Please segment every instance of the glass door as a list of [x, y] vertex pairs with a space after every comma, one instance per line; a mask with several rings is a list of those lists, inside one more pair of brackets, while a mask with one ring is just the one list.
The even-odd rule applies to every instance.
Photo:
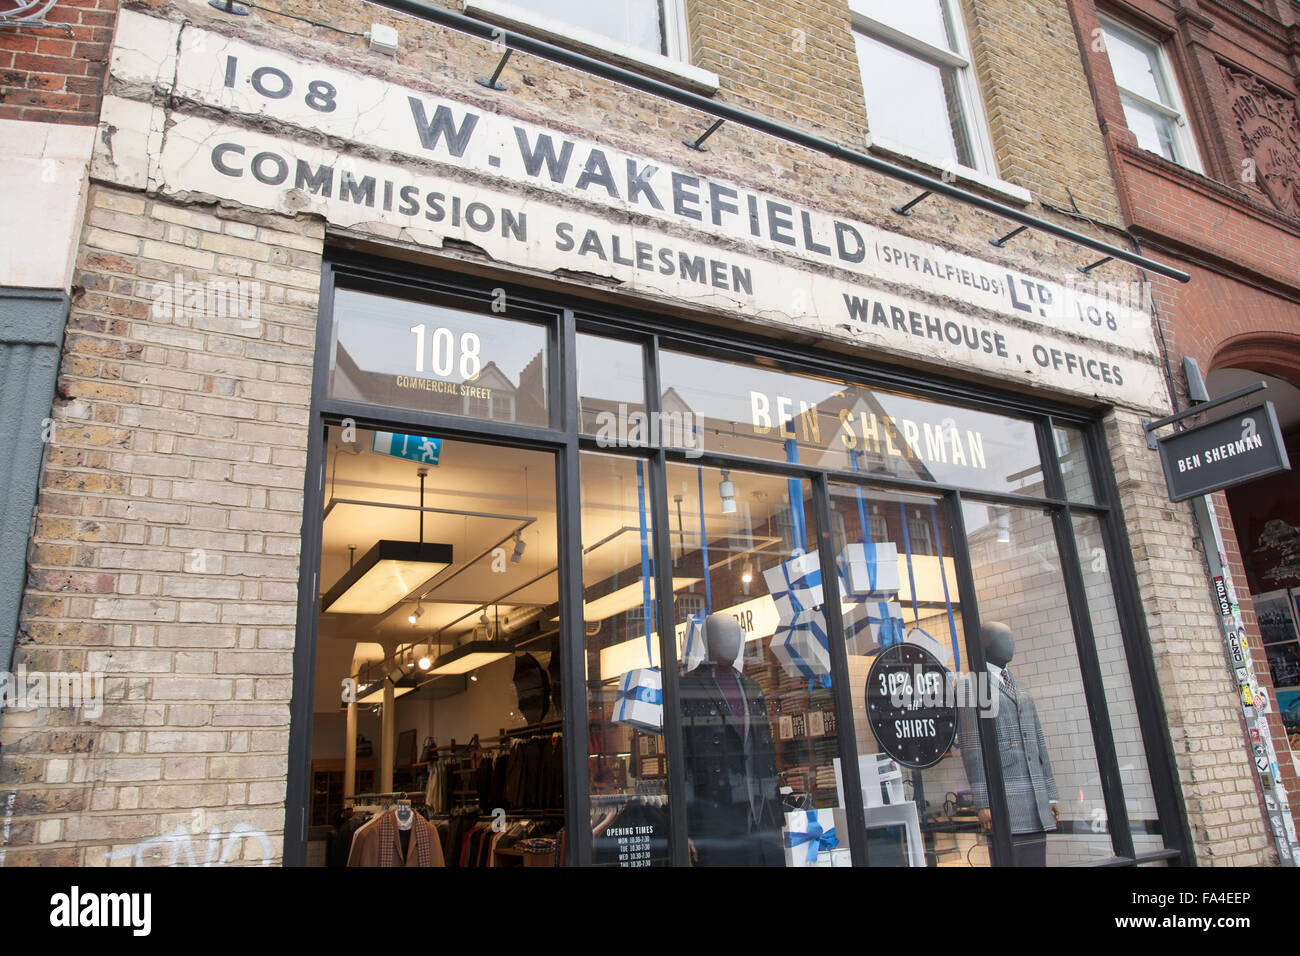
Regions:
[[562, 853], [564, 816], [555, 462], [548, 452], [461, 441], [434, 434], [376, 430], [330, 425], [327, 439], [312, 733], [312, 793], [308, 861], [322, 866], [411, 865], [460, 867], [554, 865]]

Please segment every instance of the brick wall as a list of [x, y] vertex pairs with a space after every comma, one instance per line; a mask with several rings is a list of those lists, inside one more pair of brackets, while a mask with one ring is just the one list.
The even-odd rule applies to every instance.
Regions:
[[1188, 560], [1198, 550], [1189, 508], [1169, 502], [1157, 454], [1147, 449], [1138, 416], [1118, 410], [1107, 417], [1105, 426], [1116, 482], [1127, 504], [1125, 519], [1176, 763], [1198, 865], [1265, 865], [1276, 855], [1262, 817], [1263, 807], [1252, 763], [1247, 756], [1244, 722], [1226, 659], [1225, 646], [1216, 611], [1209, 598], [1207, 572], [1202, 560]]
[[98, 118], [102, 88], [119, 0], [61, 0], [44, 18], [50, 22], [69, 25], [70, 32], [50, 27], [26, 27], [0, 31], [0, 119], [81, 124], [95, 124]]
[[[106, 676], [104, 711], [96, 720], [73, 710], [9, 711], [0, 730], [0, 781], [17, 795], [6, 865], [90, 864], [167, 861], [172, 853], [206, 855], [213, 833], [233, 861], [262, 859], [262, 833], [275, 860], [281, 849], [307, 420], [323, 229], [320, 224], [197, 206], [184, 207], [105, 187], [95, 187], [83, 237], [73, 302], [29, 557], [31, 568], [13, 668], [102, 671]], [[249, 282], [258, 290], [257, 318], [173, 308], [159, 294], [179, 277], [185, 283]]]

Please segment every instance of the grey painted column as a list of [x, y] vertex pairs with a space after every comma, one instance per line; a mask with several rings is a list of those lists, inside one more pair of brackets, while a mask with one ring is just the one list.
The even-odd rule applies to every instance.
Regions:
[[0, 288], [0, 439], [0, 557], [0, 670], [10, 670], [25, 580], [27, 552], [38, 481], [45, 445], [43, 438], [44, 423], [50, 416], [70, 300], [61, 291]]

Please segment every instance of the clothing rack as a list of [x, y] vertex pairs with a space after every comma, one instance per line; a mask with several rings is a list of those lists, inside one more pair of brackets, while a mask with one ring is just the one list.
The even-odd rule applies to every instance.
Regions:
[[498, 738], [488, 738], [484, 743], [499, 743], [515, 739], [526, 739], [531, 737], [547, 735], [561, 730], [563, 722], [557, 719], [524, 726], [512, 729], [500, 728]]

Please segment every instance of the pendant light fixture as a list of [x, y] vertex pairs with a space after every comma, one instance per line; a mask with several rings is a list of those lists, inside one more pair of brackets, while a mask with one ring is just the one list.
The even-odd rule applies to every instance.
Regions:
[[425, 543], [423, 539], [425, 478], [429, 469], [421, 468], [418, 473], [420, 480], [419, 542], [380, 540], [320, 599], [322, 612], [353, 614], [385, 614], [409, 594], [452, 564], [452, 546], [448, 544]]
[[729, 470], [722, 469], [722, 480], [719, 485], [719, 493], [721, 500], [721, 513], [726, 514], [736, 513], [737, 507], [735, 496], [735, 485], [731, 482]]

